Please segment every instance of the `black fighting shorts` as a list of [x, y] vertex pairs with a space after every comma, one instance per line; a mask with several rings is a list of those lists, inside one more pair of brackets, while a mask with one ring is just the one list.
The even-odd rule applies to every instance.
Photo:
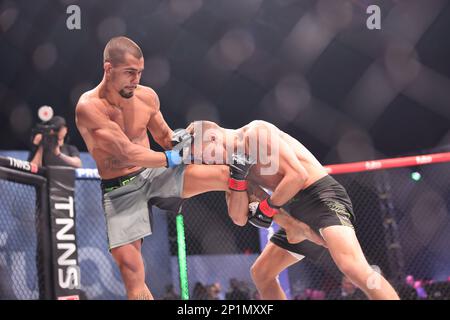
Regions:
[[[310, 226], [313, 230], [319, 234], [321, 229], [331, 226], [338, 225], [347, 226], [353, 228], [353, 222], [355, 218], [351, 201], [344, 187], [332, 177], [327, 175], [300, 192], [289, 201], [283, 208], [292, 216]], [[285, 230], [281, 228], [270, 239], [273, 243], [280, 247], [289, 251], [315, 260], [319, 259], [326, 249], [307, 240], [301, 242], [297, 244], [290, 244], [287, 239]]]

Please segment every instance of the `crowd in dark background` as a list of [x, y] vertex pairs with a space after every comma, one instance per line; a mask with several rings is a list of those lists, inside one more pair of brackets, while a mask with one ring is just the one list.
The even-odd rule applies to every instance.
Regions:
[[[258, 292], [253, 285], [232, 277], [229, 281], [229, 289], [225, 291], [220, 283], [204, 284], [200, 282], [195, 283], [190, 295], [190, 300], [261, 300]], [[430, 300], [441, 299], [450, 300], [450, 275], [446, 282], [436, 282], [432, 280], [416, 279], [412, 275], [408, 275], [403, 283], [394, 283], [395, 287], [398, 292], [401, 299], [412, 300]], [[349, 279], [344, 276], [341, 281], [340, 286], [330, 290], [325, 290], [313, 288], [306, 288], [298, 292], [293, 292], [292, 299], [295, 300], [367, 300], [365, 294], [352, 283]], [[173, 285], [167, 285], [166, 292], [162, 298], [163, 300], [180, 300], [180, 295], [176, 291]]]

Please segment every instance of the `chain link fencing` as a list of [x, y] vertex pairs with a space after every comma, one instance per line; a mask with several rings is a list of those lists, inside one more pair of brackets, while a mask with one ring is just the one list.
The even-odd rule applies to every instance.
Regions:
[[[410, 168], [403, 168], [336, 175], [335, 178], [345, 186], [352, 200], [356, 217], [355, 226], [357, 235], [369, 263], [389, 280], [403, 299], [450, 299], [450, 254], [446, 248], [450, 242], [450, 163], [442, 163]], [[302, 299], [366, 299], [361, 293], [349, 288], [351, 294], [345, 298], [345, 281], [328, 254], [315, 263], [305, 260], [289, 270], [293, 298]]]
[[38, 240], [39, 224], [36, 222], [40, 212], [40, 205], [39, 188], [35, 185], [6, 180], [7, 176], [3, 171], [0, 171], [0, 300], [30, 300], [39, 299], [40, 295], [39, 287], [41, 275], [39, 274], [40, 270], [38, 266]]
[[[450, 162], [416, 167], [336, 175], [335, 178], [345, 186], [352, 200], [356, 216], [355, 227], [358, 238], [370, 264], [379, 269], [405, 299], [450, 299], [450, 254], [447, 249], [450, 242]], [[251, 226], [240, 227], [233, 224], [227, 213], [224, 193], [212, 192], [187, 200], [182, 207], [185, 229], [190, 299], [258, 299], [250, 274], [250, 268], [262, 249], [259, 230]], [[39, 224], [35, 222], [40, 210], [40, 199], [37, 186], [7, 180], [0, 175], [0, 299], [36, 299], [40, 298], [39, 269], [37, 262]], [[81, 290], [85, 299], [126, 299], [125, 290], [117, 267], [108, 249], [105, 220], [102, 205], [99, 179], [77, 179], [76, 184], [76, 223], [79, 264], [81, 269]], [[153, 235], [145, 239], [143, 249], [146, 271], [146, 280], [157, 299], [179, 299], [179, 272], [178, 268], [175, 214], [152, 208]], [[290, 297], [294, 299], [341, 299], [343, 290], [342, 276], [327, 253], [317, 262], [304, 260], [288, 269]]]

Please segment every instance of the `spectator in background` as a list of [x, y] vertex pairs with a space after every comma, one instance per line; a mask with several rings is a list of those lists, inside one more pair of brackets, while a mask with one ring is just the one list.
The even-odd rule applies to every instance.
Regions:
[[239, 287], [241, 291], [243, 291], [249, 298], [247, 299], [250, 299], [252, 289], [251, 291], [249, 284], [245, 281], [240, 281], [239, 283]]
[[416, 280], [414, 283], [414, 289], [416, 290], [417, 296], [421, 299], [427, 299], [428, 297], [427, 293], [424, 287], [424, 284], [422, 280]]
[[350, 279], [345, 276], [343, 276], [341, 282], [341, 286], [338, 292], [331, 293], [328, 297], [328, 299], [337, 300], [367, 300], [367, 298], [364, 293], [351, 282]]
[[311, 300], [325, 300], [326, 295], [324, 291], [315, 289], [312, 292], [311, 296]]
[[306, 288], [305, 290], [300, 293], [295, 295], [293, 298], [293, 300], [325, 300], [326, 295], [324, 291], [315, 289]]
[[219, 282], [215, 282], [213, 285], [213, 286], [215, 293], [219, 300], [223, 300], [225, 299], [225, 295], [222, 289], [222, 287], [220, 283]]
[[176, 293], [174, 286], [171, 284], [170, 284], [166, 286], [166, 290], [164, 294], [162, 299], [165, 300], [180, 300], [180, 297], [178, 293]]
[[246, 288], [242, 286], [240, 282], [235, 278], [231, 278], [229, 284], [229, 289], [225, 296], [226, 301], [227, 300], [250, 300], [250, 297], [249, 290], [246, 290]]
[[54, 116], [52, 119], [42, 124], [50, 128], [45, 134], [41, 133], [34, 134], [32, 137], [32, 148], [29, 155], [28, 161], [38, 166], [39, 167], [52, 165], [69, 166], [76, 168], [80, 168], [82, 164], [79, 151], [75, 146], [65, 143], [68, 131], [65, 119], [59, 116]]
[[425, 299], [427, 298], [427, 294], [425, 290], [423, 285], [423, 281], [419, 280], [415, 280], [414, 276], [412, 275], [408, 275], [405, 279], [405, 281], [406, 285], [414, 289], [416, 293], [418, 298]]
[[367, 300], [367, 299], [363, 292], [359, 289], [352, 283], [348, 277], [344, 276], [342, 277], [341, 288], [341, 296], [342, 300]]
[[192, 300], [208, 300], [208, 294], [207, 290], [204, 285], [200, 282], [196, 282], [194, 286], [194, 288], [192, 292]]
[[413, 287], [414, 285], [414, 281], [415, 283], [414, 277], [411, 275], [407, 275], [405, 279], [405, 282], [408, 286]]
[[220, 296], [221, 289], [220, 284], [216, 282], [217, 283], [212, 284], [208, 286], [207, 287], [208, 300], [222, 300]]
[[403, 283], [400, 283], [397, 287], [400, 297], [403, 300], [414, 300], [418, 299], [418, 296], [415, 288], [414, 287], [415, 280], [413, 276], [411, 275], [407, 275]]
[[311, 300], [313, 290], [309, 288], [307, 288], [302, 291], [302, 292], [295, 295], [293, 299], [294, 300]]
[[427, 297], [428, 300], [450, 300], [450, 277], [445, 281], [441, 281], [443, 282], [431, 280], [427, 282], [424, 286], [424, 289], [426, 289]]
[[259, 292], [256, 290], [255, 290], [252, 295], [252, 300], [261, 300], [261, 298]]

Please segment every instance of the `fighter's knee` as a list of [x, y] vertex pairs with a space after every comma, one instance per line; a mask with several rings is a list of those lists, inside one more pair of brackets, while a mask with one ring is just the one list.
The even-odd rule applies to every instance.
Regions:
[[258, 267], [257, 263], [254, 263], [251, 267], [250, 271], [251, 275], [252, 278], [254, 282], [258, 282], [261, 277], [261, 273], [259, 268]]
[[118, 264], [121, 270], [124, 270], [130, 273], [137, 274], [143, 271], [144, 270], [143, 266], [139, 265], [141, 264], [133, 261], [124, 261]]
[[130, 274], [139, 273], [143, 271], [144, 267], [141, 260], [136, 257], [131, 257], [126, 255], [122, 255], [120, 256], [116, 256], [115, 259], [117, 265], [122, 272], [126, 272]]
[[250, 270], [251, 272], [251, 276], [254, 282], [257, 283], [263, 283], [275, 279], [277, 275], [273, 274], [268, 267], [264, 265], [265, 264], [258, 261], [256, 261], [252, 266]]
[[143, 265], [134, 261], [126, 260], [124, 261], [120, 261], [117, 263], [123, 280], [128, 293], [134, 290], [140, 290], [145, 283], [145, 270]]

